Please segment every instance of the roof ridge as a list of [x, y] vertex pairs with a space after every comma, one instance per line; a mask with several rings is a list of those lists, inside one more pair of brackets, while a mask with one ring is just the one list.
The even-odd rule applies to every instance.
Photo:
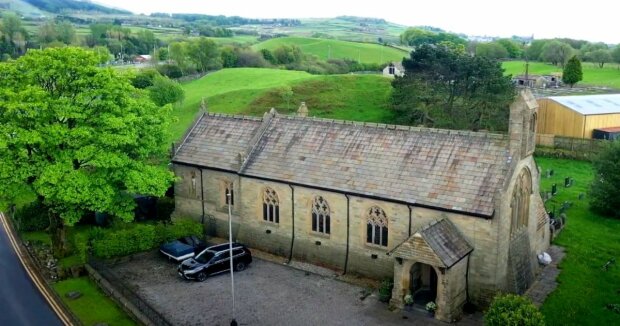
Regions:
[[238, 172], [241, 173], [246, 167], [248, 163], [258, 144], [261, 140], [274, 119], [272, 119], [278, 115], [274, 108], [270, 112], [266, 112], [263, 117], [261, 126], [257, 129], [255, 134], [250, 140], [246, 148], [244, 153], [238, 153], [242, 155]]
[[206, 112], [205, 115], [213, 117], [219, 117], [236, 119], [249, 120], [260, 121], [263, 119], [260, 117], [252, 116], [248, 115], [234, 114], [222, 113], [210, 112]]
[[330, 123], [334, 124], [353, 125], [378, 129], [398, 130], [418, 132], [426, 132], [443, 134], [447, 134], [485, 138], [500, 139], [506, 139], [508, 138], [506, 134], [464, 130], [458, 130], [423, 127], [411, 126], [395, 124], [391, 124], [372, 122], [366, 122], [350, 120], [333, 119], [311, 116], [313, 117], [302, 117], [294, 115], [290, 115], [276, 114], [276, 117], [291, 120], [305, 120]]

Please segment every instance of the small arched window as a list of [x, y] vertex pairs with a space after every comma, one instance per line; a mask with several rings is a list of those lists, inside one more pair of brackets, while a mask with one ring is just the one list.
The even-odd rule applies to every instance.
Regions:
[[536, 131], [537, 118], [537, 114], [535, 112], [533, 115], [532, 113], [530, 124], [530, 132], [535, 133]]
[[275, 223], [279, 223], [279, 201], [277, 193], [272, 188], [266, 187], [263, 193], [263, 220]]
[[377, 206], [373, 206], [368, 210], [366, 218], [367, 222], [367, 243], [387, 247], [388, 243], [388, 220], [384, 210]]
[[321, 196], [316, 196], [314, 199], [312, 209], [312, 231], [321, 233], [330, 234], [330, 209], [328, 204], [326, 200]]

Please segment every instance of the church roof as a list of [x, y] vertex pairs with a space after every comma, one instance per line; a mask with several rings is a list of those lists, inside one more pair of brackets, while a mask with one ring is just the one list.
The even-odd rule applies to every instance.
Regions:
[[400, 258], [410, 259], [435, 266], [450, 268], [473, 250], [473, 248], [448, 219], [442, 219], [422, 228], [401, 244], [396, 247], [390, 254]]
[[[286, 116], [273, 113], [265, 115], [262, 127], [256, 119], [207, 114], [197, 123], [175, 155], [174, 162], [226, 169], [248, 176], [365, 196], [487, 217], [493, 216], [495, 195], [503, 184], [510, 160], [507, 150], [508, 137], [496, 134], [434, 129]], [[246, 159], [241, 167], [235, 158], [244, 147]]]
[[194, 126], [187, 134], [182, 144], [176, 151], [174, 158], [175, 161], [198, 165], [213, 168], [228, 170], [235, 170], [239, 168], [239, 160], [238, 155], [245, 150], [255, 132], [261, 125], [261, 119], [253, 117], [221, 115], [215, 114], [203, 114], [194, 125]]

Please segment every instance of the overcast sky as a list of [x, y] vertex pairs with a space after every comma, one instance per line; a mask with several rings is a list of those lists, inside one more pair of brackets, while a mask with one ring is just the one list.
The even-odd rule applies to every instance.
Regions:
[[613, 1], [591, 0], [577, 2], [552, 0], [523, 0], [519, 1], [485, 0], [448, 0], [414, 1], [382, 0], [378, 1], [360, 0], [356, 1], [322, 0], [290, 0], [286, 1], [264, 0], [134, 0], [96, 0], [96, 2], [138, 13], [164, 12], [169, 13], [200, 13], [214, 15], [239, 16], [251, 18], [324, 18], [342, 15], [384, 18], [389, 21], [407, 26], [430, 25], [454, 32], [472, 35], [507, 36], [517, 35], [524, 36], [532, 35], [536, 38], [566, 37], [611, 43], [620, 43], [620, 33], [617, 28], [618, 14]]

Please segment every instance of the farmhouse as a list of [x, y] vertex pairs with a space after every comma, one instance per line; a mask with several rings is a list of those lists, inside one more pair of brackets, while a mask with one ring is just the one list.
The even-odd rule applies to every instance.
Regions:
[[148, 62], [152, 60], [152, 56], [150, 55], [137, 55], [136, 57], [135, 55], [133, 62], [136, 63], [144, 63]]
[[521, 86], [534, 88], [540, 88], [557, 87], [561, 86], [561, 74], [553, 74], [549, 75], [518, 75], [512, 79], [517, 86]]
[[540, 135], [545, 134], [577, 138], [593, 138], [593, 130], [598, 129], [620, 127], [620, 94], [606, 94], [602, 95], [584, 95], [572, 96], [550, 97], [537, 100], [540, 106], [538, 117], [539, 121], [537, 131]]
[[466, 300], [484, 306], [499, 291], [522, 293], [530, 286], [538, 267], [536, 255], [547, 249], [549, 242], [549, 223], [538, 189], [539, 173], [533, 159], [537, 103], [531, 93], [526, 89], [510, 108], [510, 126], [508, 135], [329, 120], [279, 114], [273, 109], [261, 118], [202, 113], [174, 150], [173, 167], [178, 179], [175, 188], [177, 218], [188, 217], [203, 221], [212, 235], [228, 237], [228, 208], [232, 209], [233, 235], [236, 240], [279, 255], [331, 267], [344, 273], [353, 273], [379, 279], [391, 276], [395, 281], [391, 303], [402, 308], [404, 295], [411, 293], [420, 305], [432, 300], [437, 303], [436, 318], [446, 321], [458, 319]]
[[391, 62], [390, 64], [386, 66], [383, 70], [383, 75], [389, 77], [399, 76], [400, 77], [404, 76], [405, 70], [401, 62]]

